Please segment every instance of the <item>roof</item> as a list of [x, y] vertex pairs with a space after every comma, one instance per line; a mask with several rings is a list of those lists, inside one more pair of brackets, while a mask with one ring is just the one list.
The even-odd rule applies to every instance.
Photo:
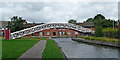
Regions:
[[6, 28], [7, 24], [8, 26], [8, 21], [0, 21], [0, 30], [2, 28]]
[[85, 27], [94, 27], [94, 24], [90, 22], [89, 23], [83, 22], [85, 23], [75, 23], [73, 24], [79, 25]]
[[33, 27], [34, 26], [43, 24], [45, 23], [26, 23], [25, 26], [25, 28]]

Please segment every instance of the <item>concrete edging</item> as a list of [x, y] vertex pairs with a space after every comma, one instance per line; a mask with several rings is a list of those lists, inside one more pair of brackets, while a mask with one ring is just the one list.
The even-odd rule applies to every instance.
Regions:
[[94, 40], [89, 40], [78, 38], [72, 38], [73, 41], [76, 41], [81, 42], [94, 44], [107, 46], [115, 47], [120, 48], [120, 44], [110, 43], [100, 41]]

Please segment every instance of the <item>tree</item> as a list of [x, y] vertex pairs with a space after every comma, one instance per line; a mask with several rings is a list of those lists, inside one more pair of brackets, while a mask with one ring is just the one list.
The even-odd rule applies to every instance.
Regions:
[[98, 37], [102, 37], [103, 36], [102, 29], [104, 29], [100, 26], [96, 26], [95, 29], [95, 36]]
[[94, 20], [101, 20], [106, 18], [101, 14], [97, 14], [94, 18]]
[[67, 22], [69, 23], [76, 23], [76, 20], [72, 19]]
[[94, 22], [94, 19], [93, 18], [89, 18], [85, 21], [88, 22]]
[[10, 19], [12, 20], [8, 22], [8, 24], [7, 28], [10, 29], [11, 32], [14, 32], [20, 30], [24, 28], [24, 23], [23, 25], [24, 21], [22, 18], [23, 17], [14, 16]]
[[120, 28], [119, 26], [118, 33], [118, 37], [120, 40]]
[[[108, 19], [104, 19], [106, 18], [101, 14], [97, 14], [94, 18], [89, 18], [85, 21], [87, 22], [91, 22], [94, 23], [95, 26], [98, 25], [102, 26], [104, 28], [112, 27], [111, 28], [113, 27], [113, 20]], [[117, 22], [114, 21], [115, 25]], [[116, 28], [116, 25], [115, 26]]]

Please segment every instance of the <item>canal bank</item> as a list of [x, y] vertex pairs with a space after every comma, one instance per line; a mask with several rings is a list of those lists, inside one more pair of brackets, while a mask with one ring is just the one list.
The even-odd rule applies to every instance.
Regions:
[[107, 46], [115, 47], [120, 48], [120, 45], [115, 43], [106, 42], [95, 40], [89, 40], [78, 38], [72, 38], [73, 41], [76, 41], [86, 43], [94, 44]]
[[117, 56], [119, 56], [120, 50], [117, 48], [105, 46], [98, 45], [92, 44], [83, 43], [74, 41], [73, 42], [71, 38], [55, 38], [54, 40], [56, 41], [59, 47], [61, 47], [61, 48], [63, 52], [69, 60], [69, 58], [73, 58], [77, 59], [77, 58], [81, 59], [85, 59], [88, 58], [86, 59], [91, 58], [93, 59], [98, 58], [102, 59], [106, 58], [110, 60], [112, 60], [108, 58], [111, 58], [115, 60], [120, 57]]

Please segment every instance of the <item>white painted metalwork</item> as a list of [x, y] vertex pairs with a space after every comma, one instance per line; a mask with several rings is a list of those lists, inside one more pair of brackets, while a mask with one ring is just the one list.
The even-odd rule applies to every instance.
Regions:
[[48, 23], [50, 24], [45, 24], [39, 25], [29, 28], [28, 28], [18, 31], [11, 33], [11, 38], [13, 39], [25, 36], [26, 35], [32, 34], [33, 33], [38, 32], [45, 29], [56, 28], [60, 28], [71, 29], [75, 30], [79, 32], [88, 33], [94, 34], [94, 31], [90, 29], [82, 27], [82, 26], [69, 23]]

